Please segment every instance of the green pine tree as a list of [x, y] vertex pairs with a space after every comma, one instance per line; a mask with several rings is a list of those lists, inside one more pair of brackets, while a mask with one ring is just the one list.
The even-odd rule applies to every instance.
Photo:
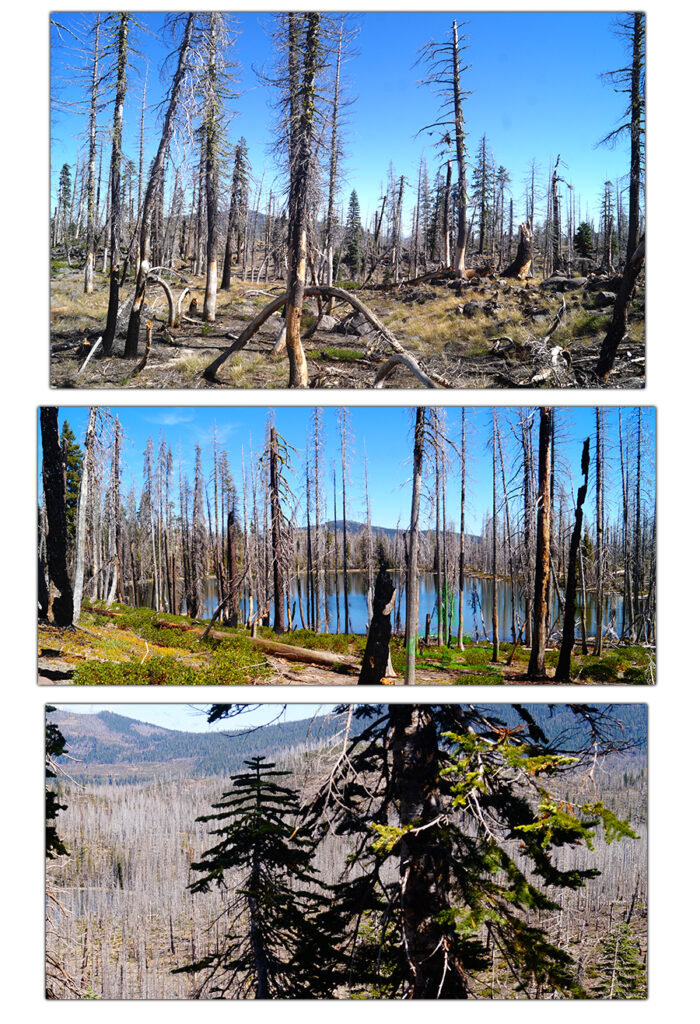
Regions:
[[[45, 727], [45, 776], [47, 783], [45, 790], [45, 815], [46, 819], [45, 840], [45, 851], [47, 859], [54, 859], [59, 856], [69, 854], [57, 831], [56, 822], [59, 811], [66, 809], [67, 805], [60, 802], [59, 794], [51, 780], [57, 779], [56, 759], [64, 753], [66, 748], [66, 740], [56, 724], [47, 720]], [[56, 711], [54, 706], [46, 705], [46, 715]]]
[[584, 221], [579, 224], [574, 237], [574, 249], [577, 255], [586, 258], [591, 258], [594, 249], [592, 224]]
[[291, 773], [279, 770], [259, 756], [245, 762], [247, 771], [231, 777], [232, 786], [213, 807], [215, 812], [196, 820], [217, 825], [210, 833], [218, 840], [191, 868], [203, 876], [189, 886], [193, 893], [209, 892], [214, 885], [233, 890], [228, 930], [215, 953], [178, 969], [174, 972], [203, 973], [198, 982], [198, 993], [223, 998], [295, 998], [330, 995], [337, 982], [335, 970], [319, 952], [330, 948], [330, 939], [322, 921], [330, 912], [330, 905], [311, 863], [316, 848], [307, 830], [299, 821], [299, 802], [294, 791], [279, 782]]
[[66, 527], [67, 539], [70, 545], [75, 536], [77, 511], [82, 477], [83, 461], [83, 452], [74, 435], [67, 421], [64, 421], [60, 437], [65, 477], [65, 493]]
[[350, 196], [345, 230], [344, 251], [344, 261], [348, 268], [352, 280], [356, 280], [362, 269], [363, 263], [363, 232], [361, 220], [359, 201], [357, 193], [354, 189]]
[[647, 994], [646, 981], [646, 971], [640, 947], [632, 932], [630, 925], [621, 923], [600, 941], [598, 948], [598, 956], [596, 965], [592, 972], [595, 982], [592, 990], [595, 997], [605, 999], [645, 999]]
[[343, 950], [353, 972], [344, 981], [351, 995], [391, 998], [464, 998], [474, 994], [481, 974], [495, 956], [516, 992], [534, 996], [583, 997], [572, 958], [541, 928], [527, 922], [532, 912], [557, 910], [556, 891], [580, 888], [599, 873], [595, 869], [563, 870], [556, 866], [558, 849], [582, 843], [591, 848], [599, 828], [607, 841], [635, 834], [600, 803], [568, 804], [552, 796], [545, 781], [572, 766], [579, 758], [556, 751], [523, 708], [521, 727], [509, 730], [485, 709], [451, 705], [392, 705], [377, 716], [377, 707], [363, 706], [357, 712], [370, 718], [369, 726], [352, 742], [344, 760], [345, 774], [339, 771], [309, 812], [324, 834], [330, 816], [337, 831], [354, 838], [351, 879], [335, 885], [337, 921], [342, 922]]

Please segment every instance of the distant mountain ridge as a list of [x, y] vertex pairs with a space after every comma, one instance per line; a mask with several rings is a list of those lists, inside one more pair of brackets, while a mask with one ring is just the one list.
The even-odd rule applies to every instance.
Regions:
[[314, 749], [331, 741], [345, 721], [339, 716], [322, 715], [315, 719], [276, 723], [251, 729], [241, 729], [233, 718], [231, 731], [198, 733], [175, 730], [142, 722], [108, 711], [91, 714], [76, 713], [58, 709], [48, 719], [57, 725], [65, 737], [71, 758], [60, 758], [70, 775], [84, 779], [109, 775], [110, 766], [116, 778], [138, 780], [164, 774], [230, 774], [240, 770], [247, 758], [260, 755], [276, 760], [306, 749]]
[[[408, 532], [408, 527], [402, 528], [377, 526], [373, 524], [372, 529], [373, 536], [385, 535], [393, 540], [398, 534], [402, 535]], [[346, 531], [351, 537], [363, 533], [366, 529], [366, 523], [352, 520], [346, 520]], [[326, 528], [331, 531], [337, 526], [338, 533], [342, 534], [343, 520], [328, 520], [325, 524]], [[465, 540], [478, 544], [482, 543], [482, 536], [472, 534], [465, 534]], [[421, 536], [427, 536], [435, 532], [431, 529], [418, 530]], [[458, 532], [454, 530], [446, 530], [449, 536], [459, 536]], [[306, 528], [300, 527], [298, 529], [302, 531]]]
[[[198, 733], [175, 730], [138, 721], [110, 711], [87, 715], [58, 709], [48, 719], [57, 725], [67, 741], [70, 758], [60, 759], [70, 775], [83, 781], [112, 777], [115, 782], [148, 780], [158, 776], [233, 774], [241, 769], [245, 760], [258, 754], [277, 762], [306, 749], [315, 749], [337, 739], [346, 722], [344, 716], [326, 714], [292, 722], [279, 722], [251, 729], [237, 729], [233, 718], [231, 731]], [[574, 749], [584, 736], [584, 720], [565, 706], [546, 704], [526, 704], [525, 708], [550, 737]], [[647, 736], [647, 708], [641, 704], [617, 704], [612, 707], [613, 716], [620, 723], [623, 738], [645, 747]], [[484, 710], [499, 717], [507, 727], [516, 727], [522, 722], [512, 704], [483, 704]], [[367, 719], [360, 719], [351, 726], [351, 735], [355, 735], [367, 726]]]

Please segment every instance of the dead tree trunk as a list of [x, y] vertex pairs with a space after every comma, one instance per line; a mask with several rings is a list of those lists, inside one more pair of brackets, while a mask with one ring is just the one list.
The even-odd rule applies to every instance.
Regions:
[[46, 546], [49, 584], [48, 617], [53, 624], [60, 627], [71, 626], [73, 621], [73, 593], [67, 570], [65, 491], [63, 460], [58, 428], [58, 407], [41, 407], [40, 416], [42, 447], [42, 472], [47, 528]]
[[390, 655], [389, 645], [391, 634], [391, 614], [394, 605], [396, 593], [394, 584], [382, 559], [375, 583], [372, 615], [358, 685], [379, 685], [386, 673]]
[[[571, 655], [574, 647], [575, 637], [576, 579], [577, 561], [582, 529], [583, 515], [583, 506], [587, 495], [589, 464], [589, 438], [585, 439], [583, 450], [581, 464], [584, 481], [578, 491], [574, 526], [570, 543], [562, 639], [555, 677], [556, 682], [565, 682], [569, 680], [571, 672]], [[582, 611], [585, 633], [585, 603]]]
[[179, 52], [178, 65], [172, 83], [169, 102], [164, 121], [158, 149], [152, 163], [145, 193], [142, 215], [139, 248], [139, 262], [135, 292], [130, 315], [124, 354], [126, 358], [135, 358], [137, 354], [141, 314], [144, 302], [151, 257], [151, 232], [158, 191], [164, 166], [166, 152], [171, 141], [181, 88], [184, 81], [195, 15], [189, 14]]
[[602, 345], [600, 355], [594, 371], [601, 383], [607, 383], [610, 374], [617, 354], [618, 347], [625, 337], [627, 329], [629, 306], [633, 297], [636, 283], [643, 266], [645, 258], [645, 237], [643, 236], [630, 262], [628, 262], [623, 273], [622, 280], [613, 308], [612, 319], [605, 338]]
[[126, 93], [127, 39], [130, 15], [122, 12], [119, 16], [119, 25], [117, 43], [117, 81], [112, 130], [112, 153], [110, 170], [110, 281], [107, 320], [103, 338], [103, 351], [106, 357], [111, 355], [116, 331], [119, 302], [119, 277], [121, 226], [121, 171], [123, 112]]
[[406, 589], [406, 657], [405, 682], [409, 685], [415, 684], [415, 666], [418, 629], [418, 550], [419, 538], [418, 534], [425, 430], [425, 408], [419, 407], [416, 412], [414, 439], [413, 480]]
[[540, 412], [537, 536], [533, 611], [534, 615], [532, 645], [527, 675], [530, 680], [542, 679], [545, 675], [545, 656], [547, 633], [547, 592], [549, 576], [550, 548], [551, 506], [550, 482], [551, 462], [552, 412], [551, 407], [541, 407]]
[[[319, 34], [320, 16], [316, 11], [304, 15], [306, 22], [306, 38], [299, 90], [299, 107], [290, 127], [290, 169], [288, 245], [289, 270], [287, 286], [289, 297], [286, 307], [286, 343], [289, 362], [289, 388], [308, 388], [308, 372], [305, 354], [301, 341], [301, 322], [307, 259], [307, 227], [313, 170], [313, 138], [316, 113], [316, 78], [319, 62]], [[296, 90], [296, 82], [292, 77], [291, 88]]]
[[277, 433], [275, 427], [271, 425], [269, 444], [269, 466], [272, 555], [274, 606], [274, 618], [273, 629], [276, 634], [284, 633], [284, 598], [282, 574], [282, 561], [281, 514], [279, 490], [278, 459]]
[[503, 273], [503, 277], [514, 277], [524, 281], [527, 277], [533, 260], [533, 234], [530, 222], [526, 221], [520, 225], [518, 247], [515, 258], [511, 264], [507, 267]]

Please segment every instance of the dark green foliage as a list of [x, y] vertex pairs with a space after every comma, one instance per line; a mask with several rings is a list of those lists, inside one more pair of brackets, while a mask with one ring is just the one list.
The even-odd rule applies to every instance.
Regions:
[[64, 421], [60, 436], [60, 440], [63, 457], [65, 484], [66, 531], [69, 542], [75, 537], [76, 519], [82, 476], [83, 462], [83, 453], [67, 421]]
[[[56, 821], [59, 811], [65, 809], [67, 805], [60, 803], [58, 795], [53, 785], [47, 785], [45, 791], [45, 815], [46, 819], [45, 838], [45, 853], [47, 858], [52, 859], [68, 853], [57, 831]], [[55, 760], [65, 753], [66, 745], [65, 739], [58, 727], [47, 720], [45, 727], [45, 777], [47, 782], [57, 777]], [[45, 710], [47, 716], [56, 710], [53, 706], [47, 705]]]
[[584, 221], [579, 224], [574, 237], [574, 251], [580, 256], [586, 258], [591, 258], [594, 250], [593, 229], [591, 224]]
[[214, 806], [215, 812], [196, 820], [216, 824], [210, 833], [217, 841], [191, 868], [202, 876], [188, 887], [194, 893], [206, 893], [214, 886], [232, 889], [228, 930], [216, 952], [176, 971], [203, 975], [197, 981], [198, 991], [220, 997], [292, 998], [331, 995], [337, 983], [336, 971], [323, 954], [330, 948], [331, 935], [324, 930], [323, 917], [329, 915], [329, 902], [310, 864], [316, 847], [301, 819], [297, 794], [279, 781], [291, 774], [277, 769], [260, 756], [246, 761], [247, 771], [231, 777], [232, 786]]
[[593, 993], [595, 997], [605, 999], [646, 999], [646, 971], [640, 947], [628, 924], [620, 924], [605, 936], [599, 944], [597, 963], [591, 974], [595, 979]]
[[607, 747], [616, 728], [601, 709], [580, 705], [575, 712], [584, 741], [575, 753], [562, 753], [525, 708], [512, 707], [518, 724], [510, 728], [489, 709], [450, 705], [392, 705], [385, 714], [363, 705], [356, 713], [373, 715], [370, 725], [350, 744], [343, 768], [307, 813], [322, 836], [333, 821], [335, 830], [353, 838], [354, 878], [336, 884], [336, 906], [344, 937], [342, 949], [354, 968], [346, 983], [353, 994], [411, 998], [462, 997], [474, 994], [477, 975], [489, 961], [494, 944], [502, 967], [511, 976], [515, 990], [534, 995], [583, 996], [571, 958], [541, 929], [527, 925], [527, 911], [556, 909], [555, 890], [578, 889], [598, 873], [595, 869], [564, 870], [557, 867], [557, 849], [582, 843], [590, 847], [599, 828], [608, 842], [634, 833], [601, 804], [572, 805], [553, 797], [543, 781], [579, 763], [593, 737]]
[[354, 189], [350, 196], [345, 230], [344, 247], [344, 255], [343, 259], [348, 268], [353, 279], [359, 275], [363, 264], [363, 254], [362, 250], [363, 238], [363, 233], [358, 195]]

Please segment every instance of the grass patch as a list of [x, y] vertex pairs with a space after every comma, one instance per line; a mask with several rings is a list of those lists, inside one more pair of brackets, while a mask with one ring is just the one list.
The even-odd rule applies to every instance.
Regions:
[[606, 333], [612, 319], [608, 315], [594, 314], [589, 314], [573, 322], [569, 327], [569, 332], [571, 336], [576, 338], [593, 336]]
[[306, 354], [308, 359], [325, 360], [330, 360], [344, 362], [350, 362], [364, 359], [364, 352], [356, 349], [352, 349], [333, 347], [308, 350]]

